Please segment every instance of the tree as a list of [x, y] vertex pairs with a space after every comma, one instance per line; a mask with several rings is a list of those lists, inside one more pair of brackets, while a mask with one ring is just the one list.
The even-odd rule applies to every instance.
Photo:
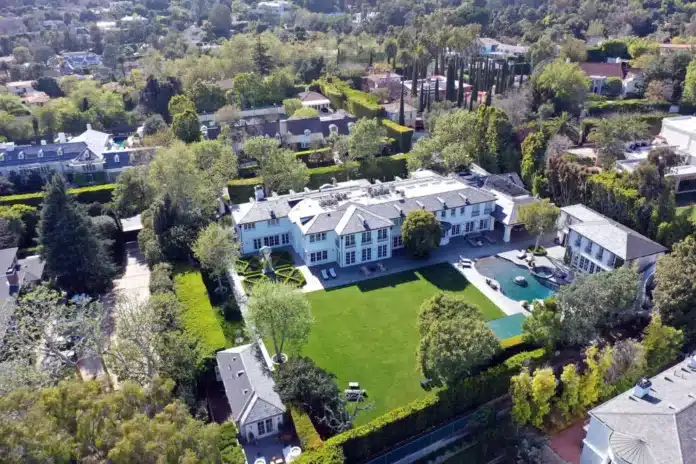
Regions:
[[675, 361], [684, 343], [685, 339], [683, 331], [663, 324], [662, 317], [658, 314], [653, 314], [650, 324], [646, 327], [642, 343], [645, 350], [645, 356], [648, 369], [652, 373], [656, 373], [663, 369], [670, 363]]
[[531, 386], [532, 386], [531, 395], [533, 410], [531, 421], [533, 425], [539, 428], [543, 426], [546, 416], [550, 413], [551, 407], [551, 400], [555, 394], [556, 386], [556, 378], [551, 368], [537, 369], [534, 373]]
[[555, 406], [559, 409], [564, 420], [567, 422], [578, 415], [581, 411], [580, 396], [580, 383], [581, 379], [574, 364], [568, 364], [564, 366], [561, 376], [562, 392], [560, 396], [556, 401]]
[[373, 164], [376, 156], [381, 153], [384, 140], [386, 136], [386, 130], [377, 118], [370, 119], [364, 118], [356, 122], [347, 138], [347, 143], [349, 155], [352, 160], [356, 160], [368, 164]]
[[543, 199], [520, 207], [518, 214], [520, 222], [524, 223], [527, 230], [532, 234], [537, 236], [534, 248], [535, 253], [539, 248], [539, 243], [543, 234], [552, 231], [555, 227], [560, 212], [559, 208], [554, 205], [547, 199]]
[[222, 227], [220, 225], [213, 223], [201, 231], [193, 246], [194, 254], [201, 264], [202, 267], [212, 274], [217, 277], [218, 285], [215, 291], [218, 293], [224, 293], [228, 291], [227, 287], [222, 282], [222, 277], [227, 275], [228, 269], [233, 265], [238, 252], [232, 239], [230, 229]]
[[67, 193], [65, 181], [60, 174], [55, 174], [47, 188], [43, 203], [39, 225], [40, 256], [45, 263], [45, 271], [48, 276], [55, 279], [58, 286], [72, 293], [98, 293], [104, 291], [110, 284], [115, 268], [109, 257], [104, 243], [99, 240], [93, 232], [89, 219], [83, 211]]
[[31, 52], [27, 47], [23, 46], [17, 46], [12, 50], [12, 54], [17, 64], [24, 64], [32, 61], [33, 58]]
[[528, 368], [524, 367], [518, 375], [512, 377], [510, 390], [512, 401], [512, 406], [511, 415], [516, 424], [521, 427], [529, 423], [532, 418], [532, 377], [529, 372]]
[[621, 79], [617, 77], [608, 77], [602, 88], [602, 94], [608, 97], [612, 98], [616, 98], [620, 96], [623, 88], [623, 83]]
[[216, 3], [211, 9], [208, 18], [213, 34], [218, 37], [228, 37], [232, 26], [231, 12], [229, 6], [223, 3]]
[[531, 343], [538, 346], [545, 347], [551, 352], [563, 338], [562, 322], [561, 319], [562, 314], [559, 308], [556, 300], [548, 299], [540, 303], [536, 301], [532, 314], [523, 321], [523, 338], [526, 343]]
[[688, 236], [684, 241], [675, 245], [671, 253], [658, 260], [654, 276], [655, 282], [655, 289], [653, 293], [653, 302], [658, 313], [665, 324], [682, 330], [687, 340], [692, 340], [696, 332], [696, 283], [684, 277], [696, 272], [696, 239]]
[[182, 113], [186, 111], [191, 111], [196, 112], [196, 107], [192, 100], [187, 96], [183, 94], [179, 94], [172, 97], [168, 105], [168, 109], [171, 116], [173, 117], [178, 114]]
[[582, 62], [586, 61], [587, 57], [587, 48], [583, 40], [571, 37], [567, 37], [565, 43], [561, 47], [561, 52], [560, 56], [564, 59], [568, 59], [573, 62]]
[[143, 123], [143, 136], [150, 136], [167, 129], [167, 125], [162, 116], [158, 114], [153, 115], [148, 117]]
[[559, 114], [565, 111], [575, 115], [579, 114], [581, 104], [589, 87], [589, 79], [576, 63], [566, 63], [562, 60], [557, 60], [544, 66], [540, 73], [533, 75], [531, 82], [534, 94], [535, 107], [537, 107], [544, 103], [551, 102], [554, 107], [554, 114]]
[[606, 375], [612, 363], [612, 349], [610, 345], [601, 350], [594, 344], [586, 349], [585, 354], [585, 363], [587, 367], [585, 372], [581, 379], [580, 386], [580, 400], [582, 407], [589, 407], [593, 405], [603, 397], [603, 393], [609, 392], [609, 387], [605, 381]]
[[452, 385], [466, 377], [477, 374], [500, 349], [500, 343], [486, 323], [480, 318], [474, 318], [458, 315], [447, 319], [438, 319], [429, 324], [426, 332], [421, 338], [418, 350], [418, 361], [422, 372], [425, 377]]
[[294, 346], [301, 346], [307, 339], [313, 323], [310, 306], [306, 296], [289, 285], [277, 282], [261, 282], [256, 285], [248, 303], [247, 314], [253, 328], [260, 336], [272, 340], [274, 351], [274, 360], [278, 363], [282, 362], [282, 351], [286, 344]]
[[696, 60], [692, 59], [689, 63], [687, 69], [683, 86], [682, 101], [685, 103], [692, 104], [692, 105], [696, 104]]
[[186, 90], [188, 96], [195, 106], [196, 111], [200, 113], [213, 113], [225, 105], [226, 99], [225, 92], [217, 85], [198, 80]]
[[402, 82], [400, 96], [399, 117], [398, 123], [403, 126], [405, 125], [405, 121], [404, 100], [404, 85], [402, 80]]
[[467, 302], [463, 298], [444, 293], [439, 293], [424, 302], [420, 308], [418, 326], [421, 337], [427, 333], [431, 324], [436, 321], [448, 319], [460, 316], [468, 318], [483, 318], [479, 308], [474, 305]]
[[148, 76], [145, 87], [140, 91], [139, 102], [146, 112], [160, 114], [167, 123], [171, 121], [168, 105], [172, 97], [182, 92], [182, 86], [180, 81], [173, 77], [168, 77], [165, 82], [160, 82], [153, 76]]
[[217, 110], [215, 114], [215, 120], [221, 124], [232, 124], [240, 119], [240, 115], [239, 108], [233, 104], [229, 104], [224, 106]]
[[273, 63], [272, 59], [268, 53], [268, 48], [266, 44], [261, 41], [261, 37], [257, 35], [257, 39], [255, 47], [253, 51], [253, 61], [256, 71], [257, 72], [262, 75], [268, 75], [273, 67]]
[[136, 166], [121, 173], [117, 179], [115, 188], [112, 195], [112, 203], [114, 208], [118, 213], [120, 217], [130, 217], [139, 214], [143, 211], [151, 204], [153, 197], [153, 193], [147, 178], [147, 167], [143, 166]]
[[647, 123], [639, 118], [631, 116], [620, 116], [613, 118], [608, 118], [600, 119], [594, 127], [589, 136], [589, 140], [595, 143], [597, 148], [598, 153], [603, 166], [612, 166], [617, 159], [622, 159], [625, 149], [625, 143], [646, 138], [649, 134]]
[[196, 165], [203, 179], [211, 191], [216, 192], [216, 197], [219, 197], [222, 190], [227, 184], [231, 180], [237, 177], [238, 173], [238, 159], [231, 146], [219, 140], [206, 140], [189, 146], [195, 157]]
[[52, 98], [56, 98], [63, 97], [64, 94], [58, 83], [54, 78], [50, 77], [40, 77], [32, 86], [38, 91], [45, 92], [48, 96]]
[[543, 175], [544, 158], [547, 146], [547, 139], [545, 134], [541, 129], [528, 135], [522, 143], [522, 155], [521, 176], [527, 186], [531, 188], [535, 185], [535, 177]]
[[602, 328], [610, 328], [635, 316], [634, 307], [638, 292], [638, 284], [640, 280], [637, 271], [632, 267], [623, 267], [611, 272], [580, 276], [571, 284], [560, 288], [556, 296], [561, 312], [563, 341], [570, 345], [583, 345], [594, 339]]
[[319, 111], [313, 108], [309, 107], [303, 107], [296, 110], [293, 114], [293, 119], [300, 119], [319, 118]]
[[201, 133], [200, 128], [200, 122], [198, 114], [195, 111], [187, 110], [185, 112], [179, 113], [173, 115], [172, 130], [176, 137], [186, 143], [192, 143], [200, 140]]
[[424, 210], [416, 210], [408, 213], [402, 224], [402, 236], [404, 244], [411, 252], [415, 257], [426, 257], [430, 251], [439, 245], [442, 234], [439, 222], [432, 212]]
[[295, 112], [303, 107], [302, 101], [296, 98], [291, 98], [283, 100], [283, 104], [286, 116], [291, 118]]

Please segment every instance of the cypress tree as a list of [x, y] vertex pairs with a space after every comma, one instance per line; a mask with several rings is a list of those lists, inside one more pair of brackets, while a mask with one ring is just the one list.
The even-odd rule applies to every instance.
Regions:
[[94, 294], [102, 292], [107, 289], [116, 270], [109, 256], [104, 242], [99, 239], [87, 215], [67, 193], [65, 181], [62, 175], [56, 173], [47, 187], [39, 222], [39, 231], [40, 257], [45, 263], [46, 276], [55, 279], [57, 286], [70, 293], [83, 293]]
[[474, 101], [477, 100], [478, 96], [478, 83], [479, 79], [478, 78], [473, 81], [471, 94], [469, 102], [469, 110], [472, 111], [474, 106]]
[[420, 100], [419, 113], [423, 113], [425, 109], [425, 98], [424, 85], [424, 81], [421, 82], [420, 96]]
[[413, 96], [417, 96], [418, 94], [417, 88], [418, 76], [418, 62], [414, 59], [412, 78], [412, 82], [411, 95]]
[[439, 74], [439, 64], [438, 53], [436, 53], [435, 56], [435, 63], [434, 74], [437, 75]]
[[450, 62], [447, 69], [446, 93], [446, 99], [449, 101], [455, 101], [455, 76], [454, 63]]
[[435, 82], [435, 94], [434, 98], [435, 102], [439, 102], [440, 101], [439, 90], [439, 79], [436, 79]]
[[459, 77], [457, 97], [457, 107], [460, 108], [462, 107], [464, 98], [463, 75], [463, 66], [459, 66]]
[[399, 116], [399, 124], [403, 126], [405, 123], [404, 101], [404, 84], [402, 80], [401, 87], [400, 103]]

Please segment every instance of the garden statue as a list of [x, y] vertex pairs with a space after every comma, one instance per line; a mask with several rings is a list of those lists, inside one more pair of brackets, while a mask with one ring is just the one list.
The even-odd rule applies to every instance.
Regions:
[[264, 275], [271, 275], [275, 273], [272, 263], [272, 258], [271, 256], [272, 252], [272, 248], [267, 246], [263, 246], [259, 251], [261, 256], [261, 261]]

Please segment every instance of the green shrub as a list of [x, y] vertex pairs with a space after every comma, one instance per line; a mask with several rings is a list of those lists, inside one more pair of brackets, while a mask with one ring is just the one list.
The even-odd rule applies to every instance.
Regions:
[[295, 428], [296, 433], [301, 445], [302, 449], [308, 451], [314, 450], [319, 448], [323, 445], [323, 441], [316, 430], [307, 413], [298, 406], [290, 406], [290, 412]]
[[382, 119], [382, 124], [387, 128], [387, 136], [395, 140], [394, 146], [394, 150], [399, 152], [406, 153], [411, 150], [412, 142], [412, 138], [414, 130], [408, 127], [399, 124], [385, 118], [386, 119]]
[[[89, 204], [95, 202], [104, 204], [111, 202], [112, 193], [115, 188], [116, 184], [106, 184], [94, 186], [69, 189], [68, 193], [76, 197], [74, 198], [81, 203]], [[0, 205], [8, 206], [15, 204], [23, 204], [31, 206], [40, 206], [42, 202], [44, 194], [42, 191], [35, 193], [0, 196]]]
[[517, 335], [500, 341], [501, 348], [505, 349], [514, 347], [523, 343], [523, 336], [521, 335]]
[[246, 459], [238, 440], [238, 433], [236, 425], [231, 420], [220, 425], [220, 434], [218, 444], [218, 450], [223, 464], [245, 464]]
[[382, 107], [377, 103], [377, 98], [370, 94], [362, 91], [351, 88], [349, 84], [333, 77], [329, 77], [320, 81], [320, 87], [322, 94], [326, 96], [331, 102], [334, 107], [347, 110], [358, 118], [371, 118], [380, 117], [382, 113]]
[[522, 366], [540, 364], [547, 357], [544, 348], [533, 351], [520, 353], [476, 376], [464, 380], [458, 384], [430, 394], [425, 397], [393, 410], [364, 425], [338, 435], [326, 441], [326, 446], [340, 446], [347, 462], [364, 462], [417, 433], [441, 424], [465, 412], [488, 402], [508, 392], [510, 378], [518, 373]]
[[346, 462], [344, 455], [340, 447], [335, 445], [326, 444], [317, 450], [306, 452], [304, 452], [293, 462], [297, 464], [342, 464]]
[[646, 99], [626, 99], [628, 100], [604, 101], [598, 101], [588, 102], [585, 106], [586, 114], [591, 117], [609, 113], [644, 113], [667, 112], [672, 104], [666, 101], [654, 101]]
[[184, 329], [188, 334], [198, 341], [203, 359], [213, 358], [216, 352], [226, 347], [226, 339], [217, 317], [216, 311], [211, 304], [208, 295], [201, 273], [189, 265], [179, 265], [174, 272], [174, 289], [177, 297], [184, 307], [182, 318]]
[[164, 293], [173, 291], [172, 272], [172, 266], [168, 263], [160, 263], [153, 266], [151, 273], [149, 286], [151, 294]]

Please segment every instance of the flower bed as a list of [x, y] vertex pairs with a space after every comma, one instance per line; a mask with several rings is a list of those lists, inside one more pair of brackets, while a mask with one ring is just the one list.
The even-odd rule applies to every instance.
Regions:
[[[306, 284], [306, 280], [301, 272], [297, 268], [289, 267], [283, 267], [279, 268], [275, 268], [276, 281], [288, 284], [300, 288]], [[269, 277], [261, 272], [255, 272], [257, 273], [247, 274], [242, 282], [244, 289], [247, 294], [251, 294], [255, 285], [260, 282], [269, 281]]]

